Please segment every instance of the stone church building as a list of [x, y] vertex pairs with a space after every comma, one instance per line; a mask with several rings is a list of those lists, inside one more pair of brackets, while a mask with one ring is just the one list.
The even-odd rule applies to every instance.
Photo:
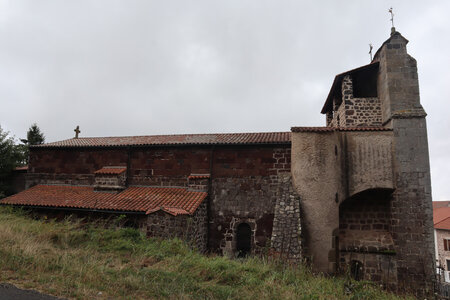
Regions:
[[280, 132], [182, 135], [76, 138], [31, 147], [25, 190], [0, 201], [4, 204], [29, 207], [38, 210], [68, 213], [125, 214], [150, 236], [168, 237], [175, 236], [185, 239], [199, 249], [236, 257], [251, 254], [266, 254], [294, 260], [307, 260], [314, 270], [327, 273], [350, 271], [354, 277], [377, 281], [391, 288], [427, 293], [433, 288], [434, 268], [434, 248], [430, 177], [425, 112], [420, 103], [416, 61], [407, 54], [405, 38], [393, 29], [391, 35], [376, 53], [371, 63], [336, 76], [321, 112], [326, 115], [326, 127], [292, 127], [290, 132]]

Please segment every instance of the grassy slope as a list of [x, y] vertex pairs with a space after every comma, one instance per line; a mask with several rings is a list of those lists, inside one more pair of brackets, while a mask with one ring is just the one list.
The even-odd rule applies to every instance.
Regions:
[[8, 282], [27, 288], [32, 288], [58, 296], [81, 299], [110, 298], [137, 299], [141, 298], [198, 299], [210, 298], [215, 299], [399, 299], [374, 288], [372, 284], [350, 282], [344, 278], [328, 278], [321, 276], [314, 276], [304, 267], [293, 267], [253, 258], [242, 261], [230, 260], [220, 256], [207, 257], [192, 251], [179, 240], [165, 241], [147, 239], [135, 229], [102, 229], [94, 224], [88, 226], [69, 221], [57, 223], [32, 220], [22, 212], [0, 206], [0, 282]]

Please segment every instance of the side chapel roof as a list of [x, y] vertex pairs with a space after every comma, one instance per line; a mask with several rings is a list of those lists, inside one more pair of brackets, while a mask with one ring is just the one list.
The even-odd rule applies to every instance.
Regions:
[[14, 195], [0, 200], [0, 204], [5, 204], [36, 207], [87, 209], [92, 210], [115, 211], [138, 212], [148, 214], [161, 210], [173, 215], [192, 215], [207, 196], [207, 192], [190, 191], [185, 188], [165, 187], [140, 187], [132, 186], [118, 193], [100, 192], [94, 191], [94, 187], [84, 186], [56, 185], [37, 185], [33, 187]]

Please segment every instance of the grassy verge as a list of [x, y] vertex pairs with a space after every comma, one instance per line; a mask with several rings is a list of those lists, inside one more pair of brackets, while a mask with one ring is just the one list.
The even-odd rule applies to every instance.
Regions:
[[257, 258], [251, 258], [244, 261], [237, 261], [218, 256], [208, 257], [193, 251], [179, 240], [165, 240], [147, 239], [137, 230], [125, 228], [104, 229], [98, 224], [82, 225], [78, 222], [68, 221], [60, 222], [33, 220], [23, 212], [0, 206], [0, 282], [8, 282], [26, 288], [32, 288], [57, 296], [79, 299], [158, 299], [162, 298], [171, 299], [400, 299], [375, 288], [372, 283], [358, 282], [350, 282], [344, 278], [330, 278], [312, 275], [308, 269], [302, 266], [293, 267]]

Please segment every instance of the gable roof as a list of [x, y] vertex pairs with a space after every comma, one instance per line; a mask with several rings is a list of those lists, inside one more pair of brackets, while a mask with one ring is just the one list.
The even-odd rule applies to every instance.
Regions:
[[437, 229], [450, 230], [450, 207], [441, 207], [437, 208], [433, 208], [433, 218], [434, 228]]
[[161, 210], [173, 215], [187, 214], [192, 215], [207, 196], [207, 192], [201, 192], [189, 191], [185, 188], [137, 187], [130, 187], [119, 193], [99, 192], [94, 191], [94, 187], [84, 186], [54, 185], [38, 185], [31, 188], [6, 198], [0, 200], [0, 204], [5, 204], [25, 206], [57, 208], [72, 208], [96, 210], [138, 212], [149, 214]]
[[214, 145], [257, 144], [290, 144], [291, 140], [291, 132], [263, 132], [261, 133], [243, 133], [197, 134], [164, 135], [144, 136], [103, 137], [91, 137], [75, 138], [44, 144], [31, 146], [34, 148], [49, 147], [97, 147], [120, 146], [142, 146], [151, 145], [155, 146], [162, 145]]

